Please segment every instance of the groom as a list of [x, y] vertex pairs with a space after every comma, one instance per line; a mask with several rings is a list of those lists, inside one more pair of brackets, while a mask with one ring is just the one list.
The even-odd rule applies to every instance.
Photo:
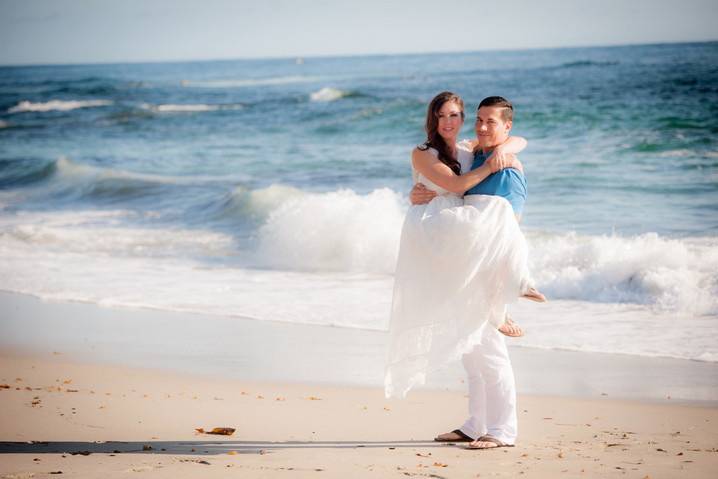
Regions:
[[[517, 435], [516, 392], [513, 371], [504, 339], [501, 333], [492, 325], [484, 323], [481, 340], [470, 353], [463, 355], [462, 361], [468, 377], [469, 393], [469, 417], [459, 429], [439, 435], [434, 440], [442, 442], [471, 442], [470, 448], [482, 449], [513, 446]], [[512, 126], [513, 108], [508, 100], [496, 96], [486, 98], [479, 104], [475, 127], [477, 138], [477, 146], [472, 169], [479, 167], [496, 147], [507, 140]], [[466, 193], [465, 202], [470, 203], [472, 194], [496, 195], [504, 197], [512, 204], [518, 220], [526, 194], [526, 185], [522, 175], [511, 169], [504, 169], [492, 175]], [[419, 183], [412, 190], [410, 197], [412, 204], [427, 204], [436, 194]]]

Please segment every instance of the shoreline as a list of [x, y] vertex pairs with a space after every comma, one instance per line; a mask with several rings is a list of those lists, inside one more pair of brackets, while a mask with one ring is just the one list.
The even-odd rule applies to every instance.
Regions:
[[[57, 352], [70, 360], [156, 369], [247, 381], [376, 387], [382, 386], [387, 332], [379, 331], [153, 310], [114, 309], [88, 303], [47, 302], [33, 296], [0, 291], [0, 348], [7, 353], [32, 356]], [[689, 403], [710, 406], [718, 405], [718, 363], [713, 363], [669, 358], [543, 349], [514, 345], [507, 339], [520, 394], [589, 398], [606, 397], [654, 402]], [[417, 389], [464, 391], [464, 372], [458, 362], [430, 375], [426, 385]]]
[[[150, 311], [116, 310], [87, 304], [47, 303], [32, 297], [0, 292], [0, 402], [0, 478], [45, 477], [62, 472], [80, 478], [121, 478], [138, 472], [156, 478], [224, 477], [240, 475], [249, 478], [284, 477], [300, 478], [475, 477], [588, 477], [713, 478], [718, 468], [717, 401], [691, 401], [680, 397], [712, 392], [712, 365], [651, 358], [635, 360], [615, 355], [533, 350], [522, 347], [511, 347], [518, 385], [519, 438], [515, 447], [488, 451], [470, 451], [461, 444], [434, 443], [433, 436], [457, 427], [464, 421], [467, 401], [461, 368], [448, 369], [402, 399], [385, 399], [381, 385], [383, 332]], [[219, 427], [236, 429], [230, 437], [197, 432]], [[667, 389], [676, 397], [668, 400], [659, 387], [668, 378], [675, 382]]]

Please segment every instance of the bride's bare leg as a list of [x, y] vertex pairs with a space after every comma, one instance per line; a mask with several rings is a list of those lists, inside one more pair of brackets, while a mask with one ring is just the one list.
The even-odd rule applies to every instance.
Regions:
[[520, 326], [513, 322], [510, 316], [506, 314], [504, 323], [498, 327], [498, 331], [505, 335], [509, 337], [520, 337], [524, 335], [523, 331]]

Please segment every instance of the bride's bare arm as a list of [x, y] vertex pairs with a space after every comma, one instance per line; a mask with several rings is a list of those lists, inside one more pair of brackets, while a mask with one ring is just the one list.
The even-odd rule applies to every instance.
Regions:
[[437, 185], [453, 193], [462, 194], [469, 189], [481, 182], [491, 174], [507, 167], [512, 167], [515, 161], [515, 157], [508, 155], [497, 156], [485, 162], [482, 166], [461, 175], [457, 175], [428, 150], [423, 150], [415, 149], [412, 153], [412, 163], [414, 168], [424, 176]]
[[496, 147], [496, 149], [500, 149], [503, 153], [508, 154], [517, 154], [524, 150], [527, 147], [528, 143], [526, 139], [522, 137], [516, 136], [510, 136], [505, 142]]
[[[517, 154], [523, 151], [527, 147], [528, 143], [526, 139], [522, 137], [518, 136], [509, 136], [506, 141], [495, 148], [495, 151], [498, 150], [505, 154]], [[475, 139], [470, 142], [472, 150], [475, 152], [479, 149], [477, 140]]]

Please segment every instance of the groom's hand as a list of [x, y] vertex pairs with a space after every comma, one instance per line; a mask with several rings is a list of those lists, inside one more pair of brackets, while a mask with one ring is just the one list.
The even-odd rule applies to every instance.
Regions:
[[414, 205], [424, 204], [428, 203], [436, 196], [436, 192], [427, 188], [421, 183], [415, 184], [410, 193], [410, 202]]

